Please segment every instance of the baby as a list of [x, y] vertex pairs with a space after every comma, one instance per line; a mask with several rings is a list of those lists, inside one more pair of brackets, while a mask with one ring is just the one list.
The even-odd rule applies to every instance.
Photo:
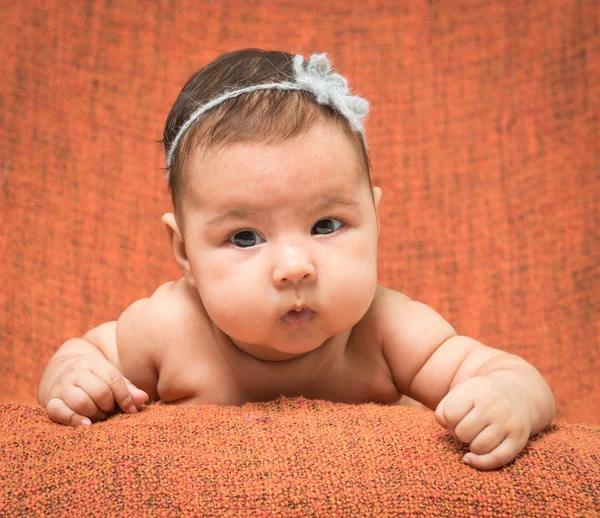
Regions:
[[242, 405], [246, 402], [274, 400], [281, 395], [353, 403], [394, 403], [407, 396], [435, 411], [435, 418], [447, 431], [470, 448], [463, 461], [483, 471], [507, 464], [523, 449], [529, 438], [549, 425], [555, 415], [553, 393], [538, 371], [524, 360], [461, 335], [435, 311], [399, 292], [377, 285], [380, 187], [372, 187], [363, 121], [368, 111], [368, 101], [349, 93], [347, 81], [332, 70], [326, 54], [313, 54], [307, 62], [299, 55], [248, 49], [224, 54], [189, 78], [170, 112], [164, 130], [168, 180], [175, 210], [162, 218], [183, 277], [159, 287], [152, 296], [134, 302], [117, 320], [99, 325], [80, 338], [67, 340], [51, 359], [40, 382], [39, 400], [52, 420], [66, 425], [87, 426], [119, 410], [133, 414], [147, 399], [181, 405]]

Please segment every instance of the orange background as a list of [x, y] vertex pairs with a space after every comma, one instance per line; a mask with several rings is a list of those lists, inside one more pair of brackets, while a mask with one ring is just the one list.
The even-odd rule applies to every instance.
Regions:
[[521, 356], [541, 370], [556, 394], [558, 422], [600, 424], [599, 282], [600, 114], [600, 10], [596, 2], [523, 1], [399, 2], [285, 2], [246, 1], [66, 2], [48, 1], [4, 5], [1, 24], [0, 144], [0, 402], [36, 403], [37, 385], [47, 361], [62, 341], [118, 316], [130, 303], [179, 275], [159, 219], [171, 206], [160, 168], [164, 165], [163, 149], [157, 144], [168, 112], [187, 77], [223, 52], [249, 46], [300, 53], [327, 52], [335, 67], [348, 78], [352, 89], [372, 102], [366, 126], [375, 184], [382, 188], [379, 282], [429, 304], [451, 322], [457, 331]]

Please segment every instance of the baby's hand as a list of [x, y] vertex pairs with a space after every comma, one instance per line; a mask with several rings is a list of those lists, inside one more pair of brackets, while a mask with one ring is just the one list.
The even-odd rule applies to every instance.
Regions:
[[479, 470], [491, 470], [507, 464], [521, 452], [530, 436], [533, 409], [526, 393], [510, 380], [494, 375], [471, 377], [456, 385], [440, 402], [435, 412], [435, 417], [439, 424], [448, 430], [450, 434], [462, 442], [469, 444], [470, 452], [463, 457], [463, 461]]
[[74, 426], [88, 425], [92, 422], [105, 419], [116, 410], [115, 402], [124, 411], [130, 413], [137, 413], [137, 407], [144, 403], [148, 398], [147, 394], [133, 385], [130, 381], [123, 377], [120, 371], [110, 362], [103, 358], [84, 356], [71, 362], [57, 377], [50, 391], [49, 398], [46, 408], [48, 415], [52, 420], [62, 424]]

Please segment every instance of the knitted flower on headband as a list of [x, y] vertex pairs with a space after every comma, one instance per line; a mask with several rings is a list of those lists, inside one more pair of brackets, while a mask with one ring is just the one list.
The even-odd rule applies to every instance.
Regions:
[[226, 92], [196, 109], [181, 127], [172, 142], [166, 156], [167, 168], [171, 167], [173, 156], [179, 142], [189, 127], [205, 113], [212, 108], [231, 98], [257, 90], [268, 89], [303, 90], [314, 95], [318, 103], [331, 106], [348, 120], [353, 130], [360, 132], [366, 149], [367, 145], [363, 122], [369, 111], [369, 103], [364, 98], [350, 95], [347, 79], [340, 75], [331, 71], [331, 65], [325, 52], [321, 54], [313, 54], [305, 65], [303, 55], [294, 56], [293, 63], [295, 75], [293, 83], [285, 81], [278, 83], [260, 84]]
[[364, 126], [363, 121], [369, 110], [369, 102], [358, 96], [351, 96], [350, 94], [347, 80], [339, 74], [331, 72], [331, 65], [325, 53], [312, 55], [304, 68], [304, 58], [300, 55], [294, 56], [295, 83], [305, 90], [311, 92], [319, 103], [330, 105], [346, 117], [355, 131], [359, 131], [364, 136]]

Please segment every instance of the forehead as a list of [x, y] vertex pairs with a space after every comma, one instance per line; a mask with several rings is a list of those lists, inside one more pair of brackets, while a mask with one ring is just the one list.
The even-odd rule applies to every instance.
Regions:
[[343, 130], [332, 125], [316, 125], [309, 132], [277, 144], [252, 143], [236, 144], [220, 150], [200, 149], [189, 162], [189, 190], [193, 203], [199, 207], [208, 209], [242, 201], [257, 205], [273, 203], [292, 203], [300, 199], [309, 199], [331, 193], [348, 197], [356, 194], [365, 184], [367, 175], [352, 143]]

